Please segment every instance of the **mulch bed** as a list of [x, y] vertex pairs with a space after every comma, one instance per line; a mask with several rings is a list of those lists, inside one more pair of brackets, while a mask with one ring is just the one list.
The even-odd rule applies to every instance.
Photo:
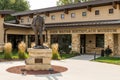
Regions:
[[[22, 74], [21, 70], [24, 69], [25, 65], [21, 65], [23, 66], [17, 66], [11, 67], [6, 70], [7, 71], [11, 73], [20, 74]], [[41, 75], [50, 74], [50, 71], [46, 70], [41, 70], [37, 71], [26, 71], [27, 73], [27, 75]], [[53, 70], [51, 74], [59, 73], [67, 71], [68, 69], [65, 67], [60, 66], [52, 65]]]

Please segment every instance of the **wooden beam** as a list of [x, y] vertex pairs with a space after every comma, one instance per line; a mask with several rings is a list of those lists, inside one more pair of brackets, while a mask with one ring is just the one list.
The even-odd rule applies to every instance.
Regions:
[[20, 16], [16, 16], [17, 19], [20, 19]]
[[87, 6], [87, 10], [91, 12], [92, 8], [91, 6]]
[[69, 14], [69, 13], [68, 9], [65, 9], [64, 12], [65, 14]]
[[117, 9], [117, 4], [114, 0], [114, 2], [112, 2], [112, 7], [115, 9]]
[[32, 18], [33, 18], [33, 14], [30, 14], [29, 17]]
[[5, 14], [1, 14], [1, 18], [4, 18], [5, 16]]
[[49, 12], [45, 12], [44, 14], [49, 17]]

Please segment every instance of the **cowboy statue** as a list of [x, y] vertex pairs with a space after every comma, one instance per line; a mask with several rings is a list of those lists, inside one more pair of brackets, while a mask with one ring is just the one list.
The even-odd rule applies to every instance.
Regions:
[[[33, 18], [32, 24], [31, 25], [33, 30], [35, 34], [35, 47], [33, 48], [45, 48], [45, 46], [43, 46], [43, 37], [42, 33], [45, 29], [45, 25], [43, 17], [41, 17], [38, 13], [37, 16]], [[39, 40], [40, 38], [40, 42], [39, 44]]]

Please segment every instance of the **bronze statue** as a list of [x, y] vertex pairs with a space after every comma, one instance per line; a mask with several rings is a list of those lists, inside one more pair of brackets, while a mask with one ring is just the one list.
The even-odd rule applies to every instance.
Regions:
[[[43, 39], [42, 32], [44, 31], [45, 27], [43, 16], [42, 18], [40, 15], [36, 15], [38, 16], [34, 17], [31, 25], [33, 30], [35, 34], [35, 47], [41, 46], [42, 48], [43, 46]], [[40, 46], [39, 44], [39, 40], [38, 42], [39, 38], [40, 36]], [[38, 35], [39, 35], [39, 36], [38, 37]]]

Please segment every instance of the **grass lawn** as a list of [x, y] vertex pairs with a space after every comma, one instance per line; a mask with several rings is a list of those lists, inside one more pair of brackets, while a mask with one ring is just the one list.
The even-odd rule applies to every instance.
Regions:
[[120, 57], [98, 57], [100, 58], [95, 58], [97, 59], [93, 61], [95, 61], [100, 62], [113, 64], [120, 65]]
[[60, 54], [61, 58], [61, 59], [65, 59], [77, 56], [76, 54]]

